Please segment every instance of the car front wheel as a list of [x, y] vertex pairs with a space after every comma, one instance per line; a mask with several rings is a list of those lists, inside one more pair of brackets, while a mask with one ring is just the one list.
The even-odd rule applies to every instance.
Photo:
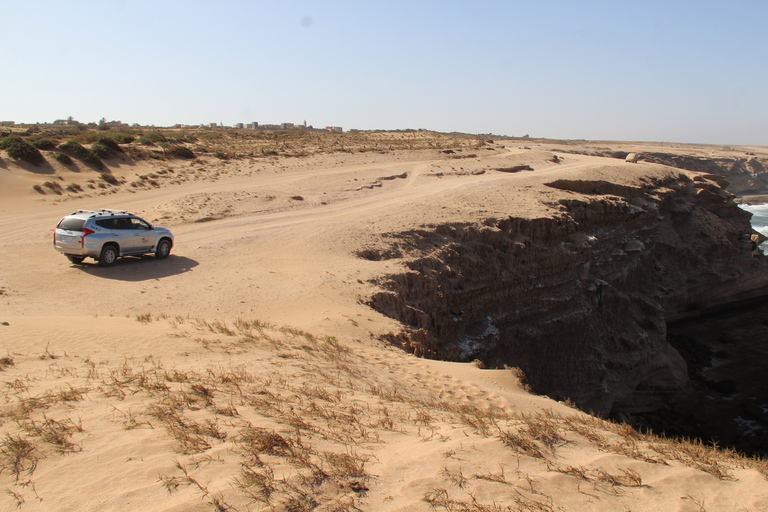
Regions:
[[159, 259], [164, 259], [168, 257], [170, 253], [171, 249], [171, 244], [170, 240], [166, 239], [162, 239], [158, 244], [155, 255]]
[[106, 267], [114, 265], [116, 263], [118, 256], [118, 252], [117, 248], [113, 245], [105, 245], [102, 250], [99, 260], [100, 267], [101, 265]]

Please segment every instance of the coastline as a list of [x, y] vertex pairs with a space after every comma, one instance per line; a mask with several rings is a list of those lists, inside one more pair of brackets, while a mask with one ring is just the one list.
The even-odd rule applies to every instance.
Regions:
[[735, 202], [739, 204], [755, 205], [759, 205], [768, 204], [768, 194], [761, 194], [747, 195], [741, 194], [735, 198]]

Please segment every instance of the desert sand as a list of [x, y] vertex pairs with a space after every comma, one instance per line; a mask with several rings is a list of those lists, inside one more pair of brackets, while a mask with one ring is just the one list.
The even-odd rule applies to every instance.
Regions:
[[[0, 509], [68, 511], [317, 510], [409, 511], [413, 510], [724, 511], [768, 510], [768, 465], [725, 451], [653, 437], [585, 414], [565, 404], [528, 392], [515, 369], [484, 369], [475, 364], [422, 360], [382, 341], [379, 336], [398, 330], [398, 323], [365, 305], [378, 277], [402, 269], [402, 259], [373, 260], [358, 255], [381, 247], [387, 235], [447, 222], [476, 222], [514, 212], [532, 217], [546, 215], [564, 192], [543, 185], [550, 180], [623, 173], [624, 182], [672, 172], [662, 165], [552, 152], [552, 145], [501, 141], [447, 153], [433, 149], [220, 160], [208, 156], [189, 161], [110, 160], [111, 173], [128, 183], [152, 174], [157, 186], [84, 189], [82, 194], [38, 193], [31, 186], [58, 175], [63, 186], [98, 176], [93, 170], [53, 165], [46, 175], [4, 157], [0, 173], [0, 369], [0, 488]], [[52, 230], [60, 218], [77, 209], [120, 208], [174, 231], [175, 245], [169, 259], [125, 258], [109, 269], [90, 261], [75, 266], [51, 247]], [[534, 171], [504, 172], [519, 165], [530, 165]]]

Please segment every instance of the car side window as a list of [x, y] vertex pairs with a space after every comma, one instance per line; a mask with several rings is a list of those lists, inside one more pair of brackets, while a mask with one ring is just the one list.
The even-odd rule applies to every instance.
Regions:
[[149, 225], [145, 222], [140, 219], [134, 218], [131, 219], [132, 227], [134, 229], [140, 229], [147, 230], [149, 229]]
[[126, 218], [117, 218], [119, 219], [114, 219], [115, 227], [115, 229], [125, 230], [132, 229], [131, 222], [130, 224], [130, 219]]
[[114, 227], [114, 219], [100, 219], [95, 221], [95, 224], [103, 228], [109, 229], [113, 229]]

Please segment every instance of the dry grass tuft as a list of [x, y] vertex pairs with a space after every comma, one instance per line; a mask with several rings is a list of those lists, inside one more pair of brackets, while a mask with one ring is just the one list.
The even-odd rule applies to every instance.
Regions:
[[[589, 445], [602, 452], [620, 454], [634, 460], [659, 464], [677, 461], [721, 479], [734, 479], [734, 468], [753, 468], [767, 475], [768, 463], [693, 441], [667, 439], [638, 432], [630, 427], [582, 414], [563, 416], [547, 410], [534, 414], [511, 414], [497, 409], [438, 399], [423, 390], [411, 392], [408, 380], [381, 376], [377, 368], [333, 336], [317, 337], [294, 328], [278, 328], [257, 320], [226, 322], [175, 318], [168, 321], [186, 342], [207, 346], [211, 361], [196, 366], [166, 367], [157, 358], [125, 359], [112, 363], [52, 354], [48, 346], [40, 359], [36, 355], [2, 359], [5, 401], [0, 423], [0, 475], [8, 489], [3, 498], [16, 506], [35, 497], [30, 488], [37, 465], [63, 455], [76, 458], [89, 440], [88, 424], [77, 418], [83, 404], [101, 403], [118, 430], [145, 429], [160, 442], [172, 441], [178, 458], [172, 470], [159, 476], [159, 484], [170, 492], [194, 490], [209, 507], [216, 510], [289, 509], [359, 510], [371, 480], [376, 451], [392, 438], [410, 439], [422, 443], [454, 442], [445, 451], [445, 466], [432, 469], [439, 484], [422, 498], [432, 509], [456, 511], [558, 510], [546, 493], [546, 473], [560, 473], [573, 478], [578, 489], [587, 484], [602, 495], [618, 496], [644, 486], [640, 467], [611, 468], [561, 464], [568, 445]], [[494, 444], [511, 455], [512, 465], [489, 468], [464, 462], [474, 450], [454, 444], [479, 441]], [[501, 502], [476, 500], [475, 489], [498, 489]], [[34, 364], [41, 370], [34, 378], [25, 366]], [[148, 314], [136, 316], [138, 321], [159, 322]], [[287, 358], [275, 358], [276, 353], [292, 354]]]
[[507, 446], [513, 449], [520, 454], [540, 459], [545, 457], [544, 453], [532, 438], [512, 430], [507, 430], [498, 435], [502, 442]]
[[4, 471], [7, 470], [14, 476], [17, 483], [24, 472], [31, 476], [36, 468], [41, 456], [35, 446], [28, 440], [18, 435], [6, 434], [5, 438], [0, 443], [0, 470]]

